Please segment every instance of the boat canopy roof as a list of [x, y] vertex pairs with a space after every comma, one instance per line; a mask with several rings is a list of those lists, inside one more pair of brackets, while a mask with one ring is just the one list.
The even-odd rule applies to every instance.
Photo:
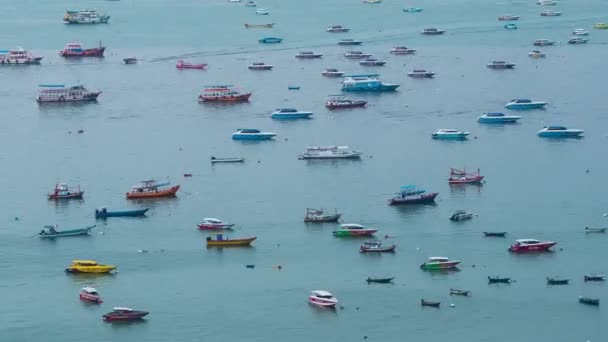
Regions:
[[364, 226], [363, 226], [359, 224], [342, 224], [341, 226], [342, 228], [351, 229], [364, 229]]
[[83, 287], [82, 290], [83, 292], [90, 293], [97, 293], [97, 290], [95, 288], [91, 287]]
[[323, 290], [315, 290], [311, 292], [313, 293], [312, 294], [319, 297], [325, 297], [332, 298], [333, 296], [330, 292]]
[[39, 87], [44, 88], [64, 88], [65, 86], [66, 85], [56, 84], [40, 84]]
[[124, 307], [114, 307], [113, 310], [116, 311], [133, 311], [133, 309], [132, 308]]
[[222, 223], [222, 221], [216, 218], [204, 218], [203, 221], [204, 221], [212, 223]]
[[515, 242], [522, 244], [532, 244], [539, 243], [540, 241], [536, 239], [519, 239]]
[[440, 257], [434, 256], [436, 257], [429, 257], [428, 260], [430, 262], [445, 262], [449, 260], [447, 257]]
[[489, 117], [504, 117], [505, 115], [504, 113], [496, 112], [490, 112], [486, 113], [486, 116]]
[[74, 260], [73, 259], [72, 264], [86, 266], [94, 266], [98, 265], [98, 262], [93, 260]]
[[236, 131], [239, 131], [241, 133], [261, 133], [261, 131], [257, 129], [241, 128]]
[[513, 100], [512, 101], [512, 102], [519, 103], [529, 103], [533, 102], [529, 99], [515, 99]]
[[344, 75], [344, 77], [353, 78], [372, 78], [377, 77], [380, 75], [378, 74], [356, 74], [352, 75]]
[[549, 126], [545, 128], [547, 129], [545, 130], [556, 130], [554, 131], [561, 130], [566, 130], [568, 129], [564, 126]]
[[294, 113], [298, 112], [298, 110], [293, 108], [278, 108], [277, 111], [283, 113]]

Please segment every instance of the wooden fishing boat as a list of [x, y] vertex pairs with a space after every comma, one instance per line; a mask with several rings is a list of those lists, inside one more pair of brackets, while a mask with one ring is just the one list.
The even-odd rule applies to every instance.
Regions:
[[207, 247], [228, 247], [249, 246], [258, 237], [251, 237], [235, 239], [226, 239], [223, 233], [217, 233], [206, 238], [206, 243]]
[[176, 193], [180, 189], [180, 185], [172, 186], [172, 187], [163, 189], [163, 187], [169, 186], [171, 184], [168, 182], [164, 182], [162, 183], [155, 180], [146, 180], [137, 185], [132, 186], [131, 190], [126, 193], [126, 199], [146, 199], [166, 197], [175, 197]]
[[267, 24], [244, 24], [245, 28], [272, 28], [274, 25], [274, 23], [271, 23]]
[[389, 205], [396, 205], [419, 204], [429, 204], [434, 203], [435, 199], [439, 193], [436, 192], [428, 193], [424, 190], [419, 188], [414, 185], [405, 185], [400, 187], [400, 191], [396, 195], [388, 201]]
[[66, 183], [56, 184], [54, 189], [52, 193], [48, 194], [48, 200], [60, 200], [79, 199], [83, 198], [84, 191], [80, 189], [80, 185], [76, 189], [70, 188]]
[[508, 284], [512, 282], [511, 278], [505, 277], [498, 277], [500, 276], [492, 277], [488, 276], [488, 282], [489, 284], [498, 283], [504, 283]]
[[605, 233], [607, 229], [608, 228], [595, 228], [585, 227], [585, 232], [588, 233]]
[[451, 167], [450, 176], [448, 180], [449, 184], [477, 184], [481, 183], [485, 176], [480, 175], [480, 171], [478, 168], [476, 172], [466, 172], [466, 169], [461, 170], [452, 168]]
[[440, 307], [440, 302], [434, 301], [427, 301], [423, 299], [421, 299], [421, 306], [435, 307], [438, 308]]
[[109, 211], [107, 208], [103, 207], [95, 210], [95, 218], [101, 219], [111, 217], [133, 217], [144, 216], [149, 209], [150, 208], [140, 209], [125, 210], [113, 211]]
[[100, 304], [104, 302], [101, 298], [101, 297], [95, 288], [89, 287], [83, 287], [79, 295], [80, 300], [97, 304]]
[[396, 277], [386, 278], [373, 278], [369, 277], [366, 279], [367, 283], [382, 283], [380, 284], [392, 283], [395, 278]]
[[569, 279], [565, 279], [553, 278], [547, 277], [547, 285], [568, 285], [569, 283]]
[[392, 245], [387, 247], [383, 247], [381, 241], [365, 241], [361, 247], [360, 245], [360, 252], [363, 253], [391, 253], [395, 251], [396, 247], [396, 245]]
[[599, 299], [594, 299], [592, 298], [579, 296], [579, 302], [583, 304], [595, 306], [599, 306]]
[[470, 296], [471, 292], [472, 291], [466, 290], [462, 290], [454, 289], [450, 288], [450, 293], [448, 294], [453, 295], [466, 296]]
[[244, 158], [240, 157], [219, 158], [217, 158], [213, 156], [210, 159], [212, 164], [213, 163], [238, 163], [243, 162], [246, 160]]
[[61, 237], [78, 236], [89, 235], [90, 231], [96, 226], [95, 225], [84, 228], [73, 229], [60, 231], [56, 230], [56, 226], [45, 226], [44, 229], [39, 232], [38, 235], [41, 239], [49, 239]]
[[484, 236], [487, 237], [506, 237], [507, 233], [508, 232], [483, 232]]
[[586, 275], [584, 276], [584, 280], [585, 282], [592, 281], [604, 281], [606, 276], [607, 275], [602, 274], [589, 274], [591, 275]]
[[305, 217], [303, 222], [312, 223], [319, 223], [338, 222], [342, 214], [337, 212], [337, 209], [335, 209], [334, 213], [328, 213], [322, 209], [307, 208]]

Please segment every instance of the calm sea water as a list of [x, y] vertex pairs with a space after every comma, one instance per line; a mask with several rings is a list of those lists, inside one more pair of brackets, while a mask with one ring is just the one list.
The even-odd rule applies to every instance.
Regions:
[[[0, 261], [0, 341], [270, 341], [341, 341], [345, 340], [414, 341], [606, 341], [606, 310], [577, 304], [579, 294], [608, 300], [605, 284], [583, 284], [584, 273], [607, 272], [605, 235], [584, 234], [583, 227], [605, 225], [606, 147], [605, 59], [608, 31], [590, 29], [595, 22], [606, 21], [604, 0], [564, 1], [552, 8], [565, 14], [558, 18], [540, 18], [541, 7], [530, 1], [385, 1], [379, 5], [366, 5], [357, 0], [305, 1], [260, 0], [258, 6], [272, 12], [268, 17], [255, 16], [254, 9], [224, 1], [3, 1], [0, 25], [0, 46], [7, 49], [20, 45], [45, 57], [41, 66], [0, 68], [3, 123], [0, 127], [1, 196]], [[350, 72], [380, 72], [384, 81], [402, 84], [396, 94], [355, 94], [371, 104], [365, 109], [329, 113], [323, 106], [326, 96], [340, 91], [340, 80], [322, 78], [319, 73], [328, 66]], [[335, 239], [331, 235], [334, 225], [303, 225], [305, 207], [339, 208], [345, 221], [377, 227], [399, 247], [395, 255], [364, 256], [357, 253], [361, 240]], [[93, 208], [104, 205], [114, 208], [152, 207], [147, 219], [112, 219], [98, 224], [92, 237], [41, 241], [33, 237], [46, 223], [76, 228], [93, 223]], [[211, 215], [239, 224], [232, 236], [258, 236], [255, 248], [208, 251], [195, 223]], [[79, 83], [104, 90], [97, 104], [40, 106], [34, 101], [38, 83]], [[548, 101], [547, 110], [524, 112], [520, 125], [490, 127], [475, 122], [483, 112], [500, 110], [514, 96]], [[124, 194], [133, 183], [148, 177], [170, 180], [183, 186], [177, 199], [141, 203], [125, 201]], [[254, 93], [250, 103], [231, 106], [200, 105], [195, 99], [204, 84], [236, 84]], [[306, 145], [347, 144], [366, 153], [361, 161], [309, 162], [296, 160]], [[393, 208], [385, 201], [402, 185], [412, 183], [440, 193], [436, 206]], [[341, 37], [365, 40], [361, 49], [389, 62], [383, 68], [363, 68], [341, 56], [347, 49], [334, 45]], [[62, 270], [77, 257], [119, 265], [119, 273], [105, 277], [69, 277]], [[94, 46], [101, 40], [108, 47], [107, 58], [65, 62], [56, 52], [71, 40]], [[109, 25], [67, 27], [60, 20], [67, 9], [95, 8], [113, 15]], [[529, 237], [559, 241], [555, 253], [528, 256], [510, 255], [506, 250], [512, 239]], [[141, 324], [115, 325], [103, 323], [100, 316], [120, 304], [152, 312]], [[482, 187], [448, 187], [446, 178], [450, 167], [480, 168], [488, 181]], [[59, 179], [85, 188], [85, 200], [66, 203], [49, 202], [44, 197]], [[432, 254], [463, 260], [462, 271], [443, 275], [423, 272], [417, 267]], [[545, 124], [561, 124], [586, 130], [584, 139], [548, 141], [534, 135]], [[308, 307], [305, 297], [314, 289], [332, 290], [345, 308], [334, 313]], [[237, 127], [253, 127], [279, 133], [276, 141], [250, 144], [234, 142], [229, 137]], [[277, 122], [269, 118], [270, 111], [286, 105], [316, 112], [313, 121]], [[473, 133], [467, 142], [432, 142], [429, 134], [438, 128], [460, 128]], [[80, 287], [94, 284], [106, 302], [100, 306], [86, 306], [77, 299]], [[558, 46], [543, 48], [548, 58], [534, 61], [526, 56], [535, 38], [557, 39]], [[209, 71], [177, 71], [174, 60], [181, 58], [210, 64]], [[581, 46], [566, 45], [572, 29], [589, 28], [591, 43]], [[505, 31], [495, 17], [504, 14], [522, 15], [517, 31]], [[405, 73], [416, 66], [437, 72], [434, 80], [410, 80]], [[447, 219], [457, 208], [471, 210], [480, 216], [458, 225]], [[245, 156], [244, 165], [209, 165], [211, 156]], [[484, 64], [495, 59], [517, 63], [514, 71], [490, 71]], [[510, 276], [518, 282], [507, 286], [487, 286], [487, 275]], [[366, 285], [367, 276], [396, 276], [395, 285]], [[397, 44], [419, 49], [414, 56], [391, 56], [388, 51]], [[299, 61], [293, 57], [301, 49], [324, 53], [321, 60]], [[256, 60], [276, 65], [272, 72], [251, 72], [245, 67]], [[432, 25], [449, 31], [442, 37], [424, 37], [417, 32]], [[546, 276], [571, 278], [571, 286], [546, 287]], [[283, 45], [263, 46], [256, 41], [267, 34], [285, 38]], [[324, 29], [334, 23], [353, 28], [349, 34], [327, 34]], [[509, 231], [508, 239], [483, 239], [482, 231]], [[244, 23], [277, 23], [273, 30], [243, 29]], [[472, 298], [449, 297], [448, 288], [470, 289]], [[442, 301], [441, 310], [419, 307], [420, 298]], [[146, 59], [142, 64], [126, 66], [120, 62], [126, 55]], [[401, 13], [405, 6], [424, 6], [422, 14]], [[287, 91], [287, 85], [301, 85], [301, 91]]]

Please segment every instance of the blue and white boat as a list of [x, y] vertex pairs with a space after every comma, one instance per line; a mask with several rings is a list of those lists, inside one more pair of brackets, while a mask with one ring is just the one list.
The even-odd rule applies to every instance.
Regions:
[[389, 91], [394, 91], [400, 86], [397, 84], [384, 83], [377, 79], [378, 74], [369, 74], [365, 75], [351, 75], [345, 76], [342, 87], [342, 91], [372, 91], [376, 92]]
[[297, 109], [289, 108], [281, 108], [272, 113], [271, 117], [274, 119], [280, 119], [284, 120], [293, 119], [309, 119], [313, 114], [312, 112], [306, 111], [298, 111]]
[[422, 8], [414, 7], [408, 7], [410, 8], [405, 8], [404, 7], [403, 12], [410, 13], [415, 13], [422, 12], [423, 10]]
[[503, 113], [494, 112], [490, 112], [484, 114], [478, 118], [478, 122], [480, 123], [495, 124], [512, 123], [516, 123], [520, 118], [521, 120], [521, 116], [512, 116], [506, 115]]
[[245, 4], [246, 7], [255, 7], [258, 5], [254, 2], [256, 1], [247, 1]]
[[518, 28], [516, 24], [514, 23], [508, 23], [504, 25], [504, 28], [509, 30], [513, 30]]
[[270, 132], [262, 132], [257, 129], [239, 128], [236, 132], [232, 134], [232, 139], [235, 140], [270, 140], [278, 134]]
[[569, 129], [563, 126], [547, 126], [537, 132], [537, 136], [545, 138], [573, 138], [580, 137], [584, 132], [584, 130], [578, 129]]
[[133, 217], [144, 216], [149, 209], [149, 208], [142, 209], [122, 210], [109, 210], [105, 207], [102, 207], [95, 210], [95, 218], [100, 219], [111, 217]]
[[534, 101], [527, 99], [513, 99], [505, 105], [505, 108], [515, 110], [516, 110], [538, 109], [542, 108], [547, 105], [547, 102], [539, 101]]
[[261, 9], [257, 9], [256, 12], [257, 15], [269, 15], [269, 11], [265, 9], [259, 8]]
[[273, 44], [280, 43], [284, 40], [282, 38], [274, 37], [265, 37], [258, 40], [259, 43], [269, 44]]
[[431, 135], [433, 139], [444, 140], [463, 140], [467, 138], [467, 137], [470, 133], [469, 132], [461, 131], [454, 129], [439, 129]]

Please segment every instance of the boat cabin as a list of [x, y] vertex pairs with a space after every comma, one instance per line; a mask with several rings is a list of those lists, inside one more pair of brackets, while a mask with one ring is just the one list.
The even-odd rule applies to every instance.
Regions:
[[489, 117], [503, 117], [506, 115], [503, 113], [494, 112], [493, 112], [486, 113], [486, 116]]
[[205, 218], [202, 220], [208, 223], [220, 224], [223, 223], [222, 221], [216, 218]]
[[261, 133], [261, 131], [257, 129], [238, 129], [237, 131], [242, 134], [256, 134]]
[[312, 294], [316, 297], [326, 299], [333, 299], [334, 297], [330, 292], [321, 290], [315, 290], [317, 291], [312, 291]]
[[428, 258], [427, 262], [447, 262], [450, 260], [446, 257], [432, 257]]
[[550, 126], [546, 127], [546, 130], [551, 131], [562, 131], [567, 130], [567, 128], [563, 126]]
[[532, 103], [532, 101], [528, 99], [515, 99], [511, 100], [511, 102], [519, 104], [527, 104]]
[[113, 310], [113, 312], [119, 312], [117, 313], [124, 312], [130, 312], [135, 311], [131, 308], [125, 307], [114, 307]]
[[527, 245], [536, 244], [540, 243], [540, 241], [535, 239], [518, 239], [517, 241], [516, 239], [516, 244], [523, 245]]
[[355, 230], [361, 229], [365, 229], [365, 227], [359, 224], [343, 224], [340, 226], [344, 229]]
[[72, 263], [73, 266], [97, 266], [99, 265], [98, 262], [91, 260], [73, 260]]
[[99, 295], [99, 294], [95, 288], [89, 287], [83, 287], [82, 290], [83, 293], [85, 293], [93, 295]]

